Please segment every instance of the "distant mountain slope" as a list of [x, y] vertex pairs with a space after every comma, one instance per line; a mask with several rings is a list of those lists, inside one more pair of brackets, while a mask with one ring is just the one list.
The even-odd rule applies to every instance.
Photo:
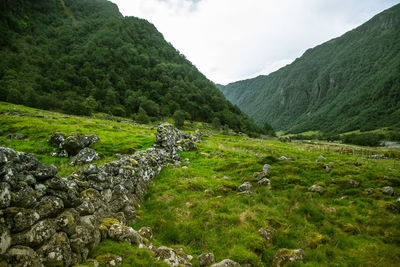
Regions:
[[337, 132], [343, 132], [357, 129], [366, 130], [387, 126], [400, 127], [400, 5], [396, 5], [372, 18], [370, 21], [338, 38], [334, 39], [307, 51], [292, 63], [271, 74], [233, 83], [219, 87], [229, 101], [237, 105], [260, 125], [267, 120], [277, 130], [283, 130], [291, 132], [300, 132], [310, 130], [319, 130]]
[[0, 90], [0, 100], [46, 109], [53, 109], [69, 113], [86, 115], [94, 111], [106, 112], [119, 116], [131, 116], [141, 111], [154, 118], [171, 117], [177, 110], [182, 110], [193, 120], [210, 122], [217, 117], [222, 125], [226, 125], [235, 130], [249, 133], [261, 131], [239, 108], [228, 102], [220, 91], [170, 44], [166, 42], [154, 26], [145, 20], [133, 17], [124, 17], [120, 14], [116, 5], [105, 0], [0, 0]]

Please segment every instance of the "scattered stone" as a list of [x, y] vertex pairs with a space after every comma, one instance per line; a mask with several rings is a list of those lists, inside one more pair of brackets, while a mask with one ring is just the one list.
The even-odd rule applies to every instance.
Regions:
[[253, 193], [253, 188], [252, 184], [248, 182], [244, 182], [243, 184], [238, 187], [239, 192], [242, 192]]
[[211, 190], [209, 189], [207, 189], [205, 190], [204, 191], [205, 194], [213, 195], [215, 193]]
[[369, 158], [376, 159], [385, 159], [386, 157], [382, 154], [376, 154], [374, 155], [370, 155]]
[[325, 168], [326, 173], [330, 173], [332, 169], [329, 165], [326, 165]]
[[76, 156], [74, 156], [70, 164], [71, 166], [80, 165], [86, 164], [98, 159], [99, 159], [99, 156], [97, 152], [93, 149], [87, 147], [78, 152], [80, 153], [78, 153]]
[[222, 179], [226, 180], [230, 180], [231, 179], [227, 176], [223, 176]]
[[268, 178], [264, 178], [260, 180], [256, 183], [261, 186], [267, 185], [270, 186], [271, 184], [270, 180]]
[[187, 169], [189, 167], [185, 166], [182, 166], [183, 169]]
[[283, 248], [278, 250], [274, 256], [273, 260], [272, 265], [278, 267], [283, 266], [287, 263], [292, 262], [300, 262], [304, 260], [305, 254], [304, 250], [300, 249], [289, 249]]
[[122, 129], [118, 126], [114, 125], [113, 128], [118, 130]]
[[275, 230], [272, 227], [268, 226], [264, 226], [258, 230], [258, 234], [267, 241], [270, 242], [271, 242], [275, 234]]
[[61, 142], [62, 144], [65, 140], [65, 135], [63, 133], [57, 132], [53, 134], [50, 139], [50, 143], [52, 146], [60, 148]]
[[317, 158], [321, 160], [325, 160], [327, 159], [323, 156], [321, 155]]
[[386, 186], [382, 188], [381, 191], [383, 194], [387, 195], [392, 196], [394, 195], [394, 191], [393, 187], [389, 186]]
[[369, 195], [371, 195], [375, 193], [375, 189], [371, 188], [366, 189], [364, 190], [364, 194], [368, 196]]
[[360, 184], [361, 183], [353, 179], [349, 179], [349, 183], [350, 187], [354, 188], [358, 188]]
[[342, 196], [341, 199], [341, 200], [345, 200], [349, 199], [349, 196], [345, 195], [346, 196]]
[[150, 227], [141, 227], [138, 231], [139, 234], [143, 237], [149, 240], [152, 240], [153, 239], [153, 235], [152, 230]]
[[356, 162], [355, 161], [354, 166], [358, 167], [362, 166], [362, 163], [360, 162]]
[[395, 203], [400, 206], [400, 196], [396, 201]]
[[200, 267], [206, 266], [210, 265], [215, 262], [215, 258], [213, 253], [204, 253], [198, 256], [198, 262]]
[[216, 263], [210, 266], [211, 267], [238, 267], [242, 266], [238, 263], [232, 260], [228, 259], [223, 259], [225, 260], [220, 261], [222, 262]]
[[311, 186], [308, 190], [308, 191], [312, 192], [316, 192], [320, 194], [323, 194], [325, 190], [324, 189], [322, 186], [315, 184]]
[[168, 264], [169, 265], [175, 267], [179, 266], [179, 261], [178, 257], [175, 252], [172, 248], [164, 247], [166, 246], [160, 246], [155, 252], [155, 258], [156, 256], [157, 260], [161, 260]]
[[39, 114], [35, 114], [35, 117], [38, 118], [43, 118], [48, 119], [48, 117], [43, 115], [44, 114], [37, 113]]
[[123, 260], [120, 256], [112, 254], [105, 254], [107, 255], [102, 255], [97, 257], [96, 260], [103, 265], [108, 267], [109, 266], [116, 266], [121, 264]]
[[27, 137], [23, 134], [9, 134], [5, 137], [8, 139], [22, 140], [23, 139]]
[[265, 164], [263, 167], [263, 171], [265, 172], [269, 172], [268, 171], [271, 167], [271, 165], [269, 164]]
[[144, 243], [142, 238], [139, 233], [135, 231], [132, 227], [125, 226], [117, 224], [113, 224], [109, 229], [108, 234], [109, 238], [113, 240], [122, 242], [126, 242], [129, 244], [134, 244], [138, 246]]
[[214, 151], [214, 154], [221, 158], [224, 158], [222, 154], [220, 152], [216, 151]]
[[290, 159], [286, 158], [288, 157], [282, 156], [281, 155], [280, 160], [284, 161], [288, 161]]

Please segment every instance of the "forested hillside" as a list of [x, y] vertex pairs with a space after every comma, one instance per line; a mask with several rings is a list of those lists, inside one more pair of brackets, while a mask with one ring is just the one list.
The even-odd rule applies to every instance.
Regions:
[[219, 87], [227, 98], [239, 107], [259, 124], [268, 121], [275, 129], [295, 133], [311, 130], [321, 130], [327, 132], [344, 132], [358, 129], [362, 130], [370, 130], [382, 127], [400, 128], [400, 5], [397, 5], [373, 17], [370, 21], [338, 38], [334, 39], [307, 51], [292, 63], [267, 76], [260, 76], [253, 79], [240, 81]]
[[154, 26], [145, 20], [133, 17], [124, 17], [120, 14], [116, 5], [104, 0], [40, 0], [36, 1], [20, 0], [0, 0], [0, 90], [0, 100], [44, 109], [55, 110], [78, 115], [88, 115], [94, 112], [105, 112], [113, 115], [131, 117], [146, 121], [148, 117], [156, 119], [172, 116], [176, 112], [184, 113], [186, 118], [199, 121], [214, 122], [226, 125], [235, 130], [249, 133], [262, 131], [235, 106], [228, 102], [220, 91], [170, 44], [166, 42]]

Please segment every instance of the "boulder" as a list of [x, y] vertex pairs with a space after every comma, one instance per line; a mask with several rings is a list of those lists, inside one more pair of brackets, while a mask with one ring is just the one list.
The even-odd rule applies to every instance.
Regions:
[[169, 265], [175, 267], [179, 266], [179, 261], [178, 257], [173, 249], [168, 247], [162, 246], [158, 248], [157, 248], [155, 252], [155, 258], [156, 256], [157, 260], [161, 260], [168, 264]]
[[153, 235], [152, 230], [150, 227], [141, 227], [138, 231], [138, 232], [140, 235], [148, 240], [152, 240], [153, 239]]
[[11, 188], [9, 184], [4, 182], [1, 182], [0, 185], [0, 209], [6, 208], [6, 207], [10, 206], [11, 202]]
[[5, 217], [7, 225], [9, 225], [12, 232], [15, 233], [20, 232], [27, 229], [36, 223], [40, 218], [39, 214], [34, 210], [15, 207], [11, 207], [13, 208], [7, 208], [5, 211]]
[[382, 188], [381, 191], [382, 193], [386, 195], [393, 196], [395, 192], [394, 191], [393, 187], [389, 186], [386, 186]]
[[12, 240], [12, 245], [24, 245], [32, 247], [36, 247], [42, 245], [46, 241], [50, 239], [56, 232], [56, 225], [53, 220], [47, 219], [38, 222], [34, 225], [26, 232], [20, 233], [13, 235]]
[[65, 135], [63, 133], [57, 132], [58, 133], [54, 133], [51, 137], [50, 140], [50, 144], [55, 147], [60, 148], [61, 148], [61, 144], [65, 141]]
[[253, 174], [253, 178], [257, 180], [257, 181], [261, 180], [265, 178], [268, 178], [268, 174], [267, 171], [258, 171], [260, 172], [256, 172]]
[[63, 232], [55, 233], [49, 241], [37, 250], [37, 252], [41, 257], [45, 266], [69, 266], [78, 263], [76, 260], [73, 260], [72, 253], [67, 234]]
[[108, 231], [108, 235], [110, 239], [117, 241], [126, 242], [130, 244], [134, 244], [138, 246], [144, 243], [142, 238], [139, 233], [134, 230], [134, 229], [130, 227], [117, 224], [113, 224]]
[[276, 231], [271, 227], [269, 226], [264, 226], [258, 230], [258, 234], [268, 242], [271, 242], [274, 236]]
[[99, 159], [99, 156], [97, 152], [93, 149], [86, 147], [79, 151], [79, 153], [75, 156], [73, 158], [70, 164], [71, 166], [80, 165], [86, 164], [98, 159]]
[[269, 172], [268, 171], [271, 167], [271, 165], [267, 164], [266, 163], [263, 167], [263, 171], [265, 172]]
[[14, 246], [9, 249], [5, 255], [6, 262], [10, 264], [8, 266], [32, 267], [41, 267], [45, 266], [42, 263], [40, 258], [36, 252], [32, 249], [28, 247], [24, 246]]
[[198, 262], [200, 267], [202, 267], [210, 265], [214, 263], [215, 262], [215, 258], [213, 253], [204, 253], [198, 256]]
[[9, 134], [5, 137], [8, 139], [22, 140], [23, 139], [27, 137], [23, 134]]
[[34, 208], [37, 211], [41, 218], [54, 217], [61, 213], [64, 208], [64, 204], [62, 200], [60, 198], [53, 196], [45, 196], [38, 202], [37, 202]]
[[0, 226], [0, 255], [5, 253], [10, 246], [11, 244], [11, 235], [9, 229], [1, 225]]
[[233, 261], [234, 260], [227, 259], [225, 259], [221, 261], [210, 266], [213, 267], [239, 267], [242, 266], [238, 263]]
[[97, 136], [92, 134], [82, 135], [74, 133], [71, 134], [71, 135], [66, 138], [60, 143], [58, 147], [62, 150], [64, 150], [69, 154], [67, 155], [73, 156], [79, 153], [79, 151], [83, 149], [84, 148], [88, 147], [97, 142], [100, 140]]
[[308, 191], [312, 192], [316, 192], [320, 194], [323, 194], [325, 190], [322, 186], [315, 184], [311, 186], [308, 190]]
[[239, 186], [238, 189], [240, 192], [244, 192], [251, 193], [253, 192], [253, 188], [252, 184], [248, 182], [245, 182]]
[[299, 262], [304, 260], [305, 254], [304, 250], [300, 249], [290, 249], [282, 248], [284, 249], [279, 249], [276, 253], [273, 258], [272, 266], [274, 266], [278, 267], [283, 266], [287, 263], [292, 262]]
[[261, 186], [266, 185], [270, 186], [271, 184], [270, 180], [268, 178], [264, 178], [260, 180], [256, 183]]
[[284, 161], [288, 161], [289, 160], [286, 156], [282, 156], [281, 155], [280, 160]]

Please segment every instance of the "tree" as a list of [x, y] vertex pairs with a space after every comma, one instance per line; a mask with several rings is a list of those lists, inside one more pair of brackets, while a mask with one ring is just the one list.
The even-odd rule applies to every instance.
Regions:
[[218, 117], [214, 117], [216, 118], [213, 118], [212, 123], [212, 127], [217, 130], [220, 129], [221, 125], [221, 123]]
[[147, 124], [149, 121], [150, 120], [149, 117], [146, 112], [142, 107], [139, 107], [139, 109], [138, 113], [134, 115], [134, 120], [138, 122], [143, 124]]
[[173, 117], [175, 127], [180, 128], [182, 128], [184, 125], [185, 116], [186, 116], [185, 112], [182, 110], [178, 110], [174, 112]]
[[13, 88], [9, 90], [7, 97], [7, 102], [11, 102], [17, 104], [22, 104], [23, 102], [23, 97], [21, 93], [18, 89]]
[[276, 136], [276, 134], [274, 130], [271, 125], [270, 125], [266, 122], [265, 122], [262, 128], [264, 134], [272, 136]]

